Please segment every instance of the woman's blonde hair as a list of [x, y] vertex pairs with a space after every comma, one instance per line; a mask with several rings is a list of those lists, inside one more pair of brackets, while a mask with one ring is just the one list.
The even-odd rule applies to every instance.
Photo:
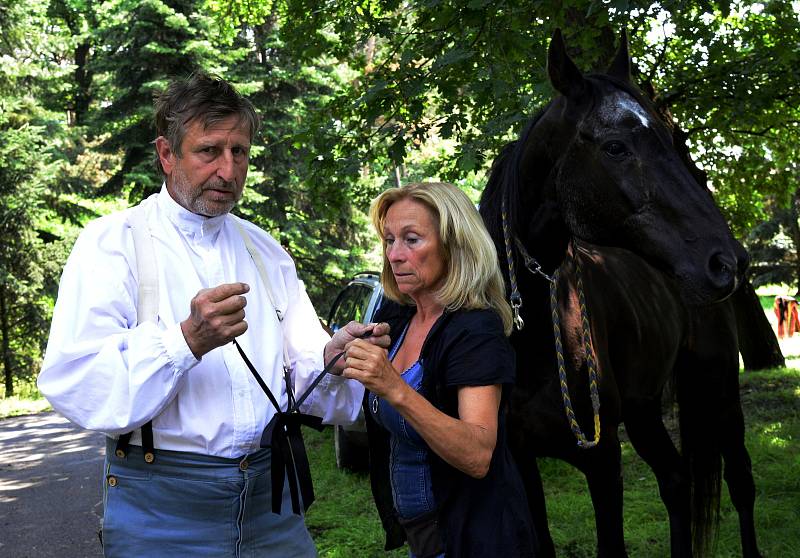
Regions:
[[[431, 211], [438, 229], [445, 267], [444, 282], [435, 294], [437, 301], [450, 311], [458, 309], [495, 309], [502, 319], [506, 335], [510, 335], [512, 324], [511, 308], [505, 298], [505, 288], [494, 245], [477, 210], [465, 193], [451, 183], [412, 183], [385, 191], [372, 202], [369, 214], [379, 238], [384, 239], [384, 225], [387, 212], [395, 202], [408, 199], [421, 203]], [[414, 300], [400, 292], [384, 249], [381, 282], [387, 296], [395, 301], [412, 305]]]

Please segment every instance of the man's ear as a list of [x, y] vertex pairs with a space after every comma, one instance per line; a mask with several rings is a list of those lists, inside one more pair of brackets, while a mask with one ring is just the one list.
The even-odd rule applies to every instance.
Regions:
[[167, 139], [163, 136], [159, 136], [155, 141], [155, 145], [157, 153], [164, 171], [165, 175], [169, 175], [174, 167], [177, 154], [172, 149]]

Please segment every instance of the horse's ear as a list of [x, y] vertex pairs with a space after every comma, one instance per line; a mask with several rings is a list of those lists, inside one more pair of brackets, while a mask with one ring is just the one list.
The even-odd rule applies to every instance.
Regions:
[[578, 97], [583, 93], [586, 86], [585, 81], [581, 72], [568, 55], [561, 31], [557, 27], [551, 40], [548, 52], [548, 63], [547, 67], [550, 80], [554, 88], [559, 92], [568, 98], [573, 99]]
[[620, 45], [606, 73], [610, 76], [630, 84], [631, 78], [631, 64], [627, 31], [623, 28], [620, 35]]

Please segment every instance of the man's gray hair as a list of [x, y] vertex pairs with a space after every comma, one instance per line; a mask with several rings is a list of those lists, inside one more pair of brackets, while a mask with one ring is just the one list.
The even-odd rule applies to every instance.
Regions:
[[[193, 120], [200, 119], [205, 130], [233, 116], [238, 117], [239, 123], [248, 125], [251, 143], [260, 126], [260, 119], [251, 102], [236, 91], [234, 87], [219, 77], [195, 71], [188, 79], [174, 81], [155, 99], [155, 122], [157, 137], [164, 136], [175, 154], [180, 157], [182, 143], [188, 127]], [[155, 166], [161, 173], [165, 174], [159, 158], [156, 153]]]

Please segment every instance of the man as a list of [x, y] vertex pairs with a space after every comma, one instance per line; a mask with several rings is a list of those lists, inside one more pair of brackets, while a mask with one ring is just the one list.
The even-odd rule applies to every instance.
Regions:
[[[352, 322], [330, 339], [321, 327], [289, 256], [268, 233], [229, 213], [241, 197], [247, 172], [250, 146], [259, 122], [253, 106], [223, 80], [197, 73], [188, 80], [172, 83], [156, 102], [157, 165], [166, 178], [162, 190], [136, 208], [97, 219], [88, 225], [77, 240], [63, 273], [38, 387], [58, 412], [82, 426], [108, 435], [105, 470], [103, 540], [106, 556], [314, 556], [316, 550], [290, 495], [291, 482], [284, 482], [284, 460], [275, 449], [260, 449], [261, 435], [277, 412], [254, 376], [259, 375], [284, 412], [290, 400], [284, 366], [299, 398], [328, 362], [356, 337], [369, 333], [369, 327]], [[352, 422], [357, 416], [364, 389], [356, 382], [327, 374], [300, 408], [329, 422]], [[375, 325], [370, 341], [388, 346], [388, 326]], [[279, 511], [274, 513], [270, 470], [276, 459]], [[340, 358], [331, 373], [340, 375], [345, 363]], [[287, 480], [292, 482], [295, 470], [286, 465]], [[158, 286], [155, 293], [145, 293], [151, 281]]]

